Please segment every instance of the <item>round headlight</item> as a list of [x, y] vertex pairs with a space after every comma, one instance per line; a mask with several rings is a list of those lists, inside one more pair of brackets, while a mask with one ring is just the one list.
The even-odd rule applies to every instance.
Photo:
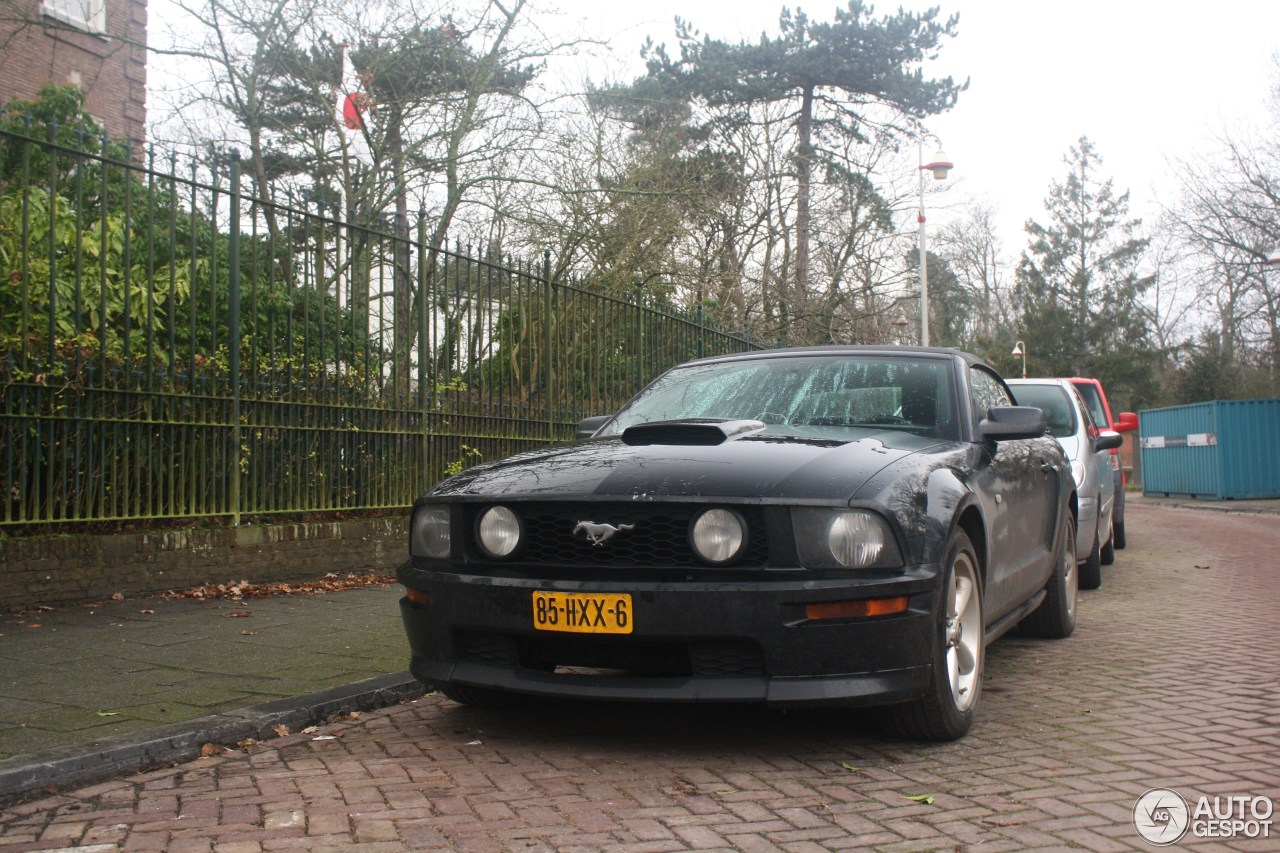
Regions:
[[717, 508], [707, 510], [700, 514], [691, 526], [690, 537], [693, 548], [700, 558], [709, 563], [718, 565], [727, 563], [738, 557], [743, 550], [746, 540], [746, 530], [744, 522], [738, 514], [726, 509]]
[[478, 529], [478, 535], [481, 546], [489, 555], [500, 558], [509, 556], [520, 543], [521, 529], [520, 521], [514, 512], [504, 506], [494, 506], [486, 510], [481, 516]]
[[426, 505], [417, 508], [412, 517], [410, 546], [412, 555], [444, 560], [449, 557], [451, 540], [450, 531], [450, 518], [448, 506]]
[[886, 545], [886, 532], [883, 524], [865, 513], [849, 511], [840, 513], [834, 516], [828, 529], [828, 547], [832, 555], [841, 566], [852, 568], [866, 567], [873, 564], [878, 560]]
[[1085, 465], [1079, 460], [1071, 460], [1070, 465], [1071, 471], [1076, 487], [1079, 488], [1083, 486], [1085, 481]]

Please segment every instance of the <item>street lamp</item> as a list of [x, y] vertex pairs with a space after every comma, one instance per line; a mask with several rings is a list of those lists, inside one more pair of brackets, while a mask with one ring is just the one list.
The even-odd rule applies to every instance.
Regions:
[[934, 180], [944, 180], [953, 165], [939, 148], [929, 163], [925, 163], [923, 156], [923, 135], [917, 138], [918, 146], [918, 170], [919, 204], [918, 214], [919, 238], [920, 296], [921, 330], [920, 340], [921, 346], [929, 346], [928, 288], [926, 221], [924, 202], [924, 171], [932, 171]]
[[1027, 378], [1026, 359], [1026, 348], [1022, 340], [1017, 340], [1011, 354], [1016, 357], [1022, 357], [1022, 378]]

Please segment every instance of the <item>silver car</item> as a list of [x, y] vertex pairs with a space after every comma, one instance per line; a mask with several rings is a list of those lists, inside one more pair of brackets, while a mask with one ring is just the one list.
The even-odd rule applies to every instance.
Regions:
[[1008, 379], [1008, 383], [1019, 405], [1038, 407], [1044, 411], [1048, 431], [1061, 445], [1070, 463], [1078, 494], [1077, 521], [1077, 554], [1081, 556], [1079, 586], [1085, 589], [1098, 589], [1101, 585], [1101, 565], [1114, 563], [1113, 518], [1115, 492], [1110, 464], [1111, 448], [1120, 446], [1124, 438], [1117, 432], [1096, 428], [1081, 395], [1068, 379]]

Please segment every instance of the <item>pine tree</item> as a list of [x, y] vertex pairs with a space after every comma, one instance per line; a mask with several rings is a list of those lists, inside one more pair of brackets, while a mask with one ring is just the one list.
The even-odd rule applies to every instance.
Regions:
[[958, 16], [940, 22], [937, 7], [918, 14], [902, 11], [874, 20], [872, 7], [853, 0], [829, 22], [813, 22], [801, 11], [782, 10], [779, 36], [762, 35], [757, 43], [730, 43], [696, 35], [685, 22], [676, 21], [681, 55], [673, 59], [662, 46], [647, 48], [648, 73], [627, 88], [636, 104], [651, 104], [632, 116], [640, 127], [655, 109], [670, 113], [672, 103], [695, 103], [707, 109], [689, 111], [690, 122], [711, 111], [711, 122], [751, 122], [753, 108], [783, 104], [796, 141], [791, 159], [797, 188], [795, 222], [796, 248], [788, 301], [790, 315], [803, 326], [808, 322], [811, 214], [811, 184], [816, 167], [826, 167], [835, 176], [849, 171], [837, 153], [842, 146], [828, 142], [838, 139], [864, 141], [878, 134], [901, 132], [900, 121], [915, 122], [953, 107], [962, 88], [950, 78], [925, 79], [920, 66], [938, 50], [944, 36], [955, 36]]
[[1017, 268], [1017, 294], [1022, 306], [1023, 333], [1035, 374], [1064, 376], [1079, 375], [1095, 376], [1131, 405], [1150, 396], [1154, 382], [1152, 367], [1154, 360], [1149, 331], [1139, 309], [1139, 299], [1154, 279], [1140, 269], [1149, 240], [1139, 234], [1140, 221], [1129, 217], [1129, 193], [1116, 194], [1112, 181], [1098, 176], [1101, 159], [1087, 137], [1081, 137], [1063, 160], [1069, 169], [1065, 182], [1052, 184], [1046, 201], [1047, 225], [1030, 219], [1024, 227], [1031, 241]]

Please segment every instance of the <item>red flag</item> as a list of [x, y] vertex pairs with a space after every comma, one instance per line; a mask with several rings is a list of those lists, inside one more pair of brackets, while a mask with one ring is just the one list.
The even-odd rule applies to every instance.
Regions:
[[345, 45], [342, 45], [342, 61], [343, 73], [335, 104], [335, 119], [339, 126], [345, 147], [350, 154], [372, 165], [373, 159], [366, 136], [368, 115], [372, 102], [365, 92], [349, 56]]

